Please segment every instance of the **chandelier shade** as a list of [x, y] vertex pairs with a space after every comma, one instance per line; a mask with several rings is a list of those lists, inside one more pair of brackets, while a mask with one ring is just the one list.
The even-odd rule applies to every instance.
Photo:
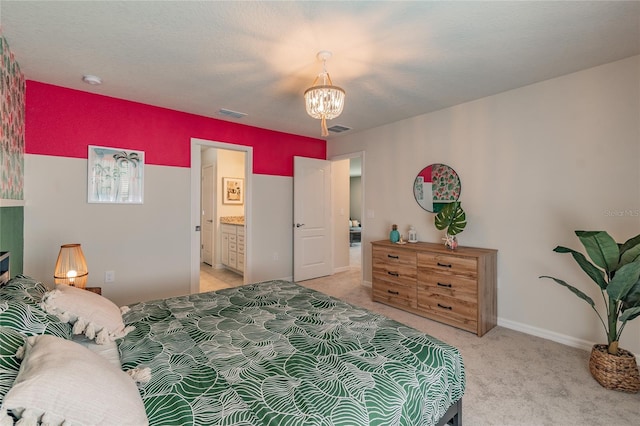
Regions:
[[334, 86], [326, 69], [326, 60], [331, 56], [330, 52], [323, 51], [318, 53], [317, 57], [323, 61], [323, 70], [315, 79], [311, 87], [304, 92], [305, 105], [307, 114], [313, 118], [321, 120], [322, 136], [328, 136], [328, 132], [326, 120], [338, 117], [342, 112], [344, 107], [345, 91], [338, 86]]

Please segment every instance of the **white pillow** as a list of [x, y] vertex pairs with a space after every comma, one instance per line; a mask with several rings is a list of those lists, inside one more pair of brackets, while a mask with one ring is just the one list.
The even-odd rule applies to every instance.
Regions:
[[63, 321], [74, 324], [73, 334], [82, 334], [99, 344], [103, 344], [125, 336], [129, 332], [133, 330], [133, 326], [125, 327], [122, 318], [122, 310], [128, 309], [127, 307], [119, 308], [110, 300], [95, 293], [66, 285], [58, 284], [55, 290], [48, 292], [43, 296], [41, 305], [48, 313], [56, 315]]
[[142, 400], [135, 383], [128, 375], [105, 359], [74, 342], [50, 335], [37, 335], [26, 339], [22, 364], [15, 382], [4, 398], [0, 411], [0, 424], [10, 423], [9, 410], [25, 424], [29, 424], [68, 425], [149, 425]]
[[108, 361], [116, 366], [116, 367], [121, 368], [121, 364], [119, 352], [116, 341], [111, 341], [104, 344], [98, 345], [93, 340], [89, 340], [86, 336], [82, 335], [75, 335], [71, 340], [75, 342], [97, 354], [108, 360]]

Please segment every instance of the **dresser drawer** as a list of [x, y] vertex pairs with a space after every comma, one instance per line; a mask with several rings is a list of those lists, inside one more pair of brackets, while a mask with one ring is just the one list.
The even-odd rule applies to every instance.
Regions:
[[419, 268], [427, 268], [441, 273], [461, 275], [472, 277], [477, 277], [478, 266], [477, 259], [472, 257], [453, 256], [449, 255], [434, 253], [418, 253], [417, 258], [417, 263]]
[[439, 317], [445, 322], [453, 322], [458, 326], [472, 331], [476, 331], [477, 327], [478, 310], [476, 301], [467, 300], [459, 298], [450, 297], [439, 293], [426, 291], [419, 289], [417, 293], [417, 307], [422, 310], [428, 313]]
[[418, 268], [418, 279], [417, 284], [418, 290], [422, 290], [430, 292], [436, 292], [451, 297], [463, 298], [469, 300], [477, 300], [478, 288], [478, 284], [475, 278], [444, 273], [427, 268]]
[[416, 267], [416, 253], [412, 251], [392, 248], [374, 247], [373, 250], [373, 263], [376, 264], [403, 265], [412, 267]]
[[415, 286], [408, 286], [395, 284], [391, 282], [374, 279], [372, 285], [372, 295], [374, 301], [407, 307], [416, 308], [416, 290]]
[[401, 250], [396, 250], [389, 248], [374, 248], [372, 260], [373, 260], [373, 278], [398, 284], [415, 287], [417, 273], [416, 264], [416, 257], [415, 253]]

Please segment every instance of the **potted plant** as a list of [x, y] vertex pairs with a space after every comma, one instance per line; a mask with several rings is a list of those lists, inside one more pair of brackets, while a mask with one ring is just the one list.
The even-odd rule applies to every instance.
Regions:
[[435, 227], [439, 230], [445, 230], [446, 228], [445, 244], [448, 248], [453, 249], [457, 248], [457, 240], [455, 236], [456, 235], [463, 231], [466, 226], [466, 215], [459, 201], [455, 201], [444, 206], [435, 216]]
[[543, 275], [539, 278], [548, 278], [565, 287], [590, 305], [599, 317], [607, 336], [608, 344], [597, 344], [593, 346], [589, 363], [591, 374], [603, 387], [634, 393], [640, 391], [640, 379], [635, 357], [632, 353], [617, 346], [622, 332], [628, 322], [640, 316], [640, 234], [619, 245], [606, 231], [574, 231], [590, 257], [591, 262], [580, 252], [558, 245], [553, 251], [560, 253], [570, 253], [581, 268], [598, 287], [602, 295], [607, 314], [602, 316], [592, 298], [577, 288], [560, 279]]

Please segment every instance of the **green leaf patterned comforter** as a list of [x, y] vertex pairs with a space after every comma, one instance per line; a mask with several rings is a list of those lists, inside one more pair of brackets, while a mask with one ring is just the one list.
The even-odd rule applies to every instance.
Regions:
[[380, 315], [287, 281], [270, 281], [223, 290], [136, 304], [124, 316], [126, 325], [134, 325], [136, 329], [118, 342], [123, 369], [151, 367], [151, 381], [139, 386], [151, 425], [434, 425], [451, 404], [460, 399], [464, 393], [465, 377], [462, 359], [458, 350], [425, 334]]

